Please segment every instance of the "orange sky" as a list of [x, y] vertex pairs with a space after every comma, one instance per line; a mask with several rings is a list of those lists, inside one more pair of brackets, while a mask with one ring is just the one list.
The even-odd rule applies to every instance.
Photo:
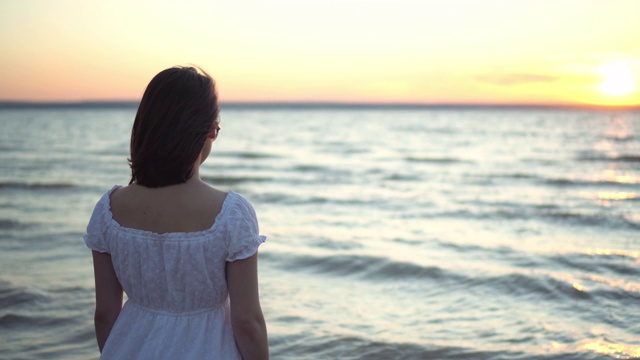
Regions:
[[222, 101], [329, 101], [352, 102], [587, 104], [620, 105], [640, 105], [640, 1], [634, 0], [492, 0], [412, 0], [168, 1], [68, 1], [0, 0], [0, 100], [68, 101], [97, 100], [137, 100], [154, 73], [173, 65], [197, 64], [216, 77]]

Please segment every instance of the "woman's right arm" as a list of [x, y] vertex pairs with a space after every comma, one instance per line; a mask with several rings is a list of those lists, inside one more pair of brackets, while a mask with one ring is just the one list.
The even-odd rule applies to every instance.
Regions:
[[94, 317], [96, 336], [100, 352], [102, 351], [113, 326], [122, 308], [123, 294], [123, 290], [114, 270], [110, 254], [96, 251], [92, 251], [94, 268], [96, 295], [96, 307]]
[[248, 258], [227, 263], [226, 268], [227, 284], [229, 292], [231, 305], [231, 320], [236, 343], [244, 360], [260, 360], [269, 358], [268, 342], [266, 325], [259, 301], [257, 253]]

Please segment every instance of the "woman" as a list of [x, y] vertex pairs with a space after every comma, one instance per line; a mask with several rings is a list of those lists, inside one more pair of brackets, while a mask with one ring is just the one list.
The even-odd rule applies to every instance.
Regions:
[[[95, 327], [101, 359], [268, 359], [268, 346], [266, 327], [258, 298], [257, 249], [266, 237], [260, 236], [254, 209], [246, 199], [234, 192], [225, 193], [209, 186], [200, 179], [199, 171], [220, 131], [217, 98], [214, 81], [210, 76], [191, 67], [174, 67], [161, 72], [151, 80], [141, 100], [132, 130], [130, 164], [132, 175], [129, 185], [125, 187], [115, 186], [98, 201], [90, 220], [84, 240], [93, 253], [96, 294]], [[122, 307], [123, 291], [129, 296], [127, 302]]]

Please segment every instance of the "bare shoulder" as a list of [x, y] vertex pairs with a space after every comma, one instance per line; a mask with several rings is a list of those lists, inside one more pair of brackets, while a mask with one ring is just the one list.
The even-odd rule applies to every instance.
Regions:
[[227, 191], [223, 191], [216, 188], [204, 182], [200, 183], [203, 185], [204, 189], [214, 195], [219, 196], [225, 197], [228, 193]]
[[110, 195], [109, 202], [111, 211], [117, 222], [125, 222], [123, 218], [128, 218], [132, 212], [136, 212], [136, 204], [139, 204], [144, 201], [141, 197], [138, 187], [130, 185], [128, 186], [120, 187], [113, 190]]
[[126, 186], [115, 189], [110, 195], [111, 202], [116, 204], [123, 205], [129, 203], [137, 203], [144, 200], [151, 199], [175, 199], [179, 198], [188, 199], [190, 203], [199, 203], [203, 201], [207, 203], [222, 201], [225, 199], [228, 193], [215, 188], [203, 182], [199, 184], [181, 184], [177, 186], [171, 186], [160, 188], [148, 188], [143, 186], [133, 185]]
[[184, 232], [204, 230], [210, 227], [221, 210], [227, 193], [214, 188], [200, 181], [190, 181], [186, 183], [158, 188], [152, 188], [136, 185], [131, 185], [117, 189], [111, 195], [111, 209], [115, 220], [123, 226], [152, 231], [160, 233], [167, 232]]
[[116, 188], [110, 193], [109, 198], [112, 208], [114, 204], [118, 204], [118, 205], [131, 196], [131, 185], [127, 186], [121, 187]]
[[195, 192], [195, 194], [204, 197], [210, 201], [222, 203], [226, 198], [229, 193], [215, 188], [201, 181], [201, 185]]

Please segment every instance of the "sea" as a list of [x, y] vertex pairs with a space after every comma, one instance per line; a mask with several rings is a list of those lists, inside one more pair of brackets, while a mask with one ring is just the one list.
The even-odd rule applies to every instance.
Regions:
[[[259, 276], [261, 301], [268, 328], [272, 359], [640, 359], [640, 110], [517, 107], [387, 106], [301, 104], [222, 104], [221, 133], [201, 171], [202, 178], [217, 189], [238, 191], [254, 204], [266, 242], [259, 250]], [[94, 290], [91, 254], [82, 239], [94, 204], [115, 184], [127, 185], [130, 172], [127, 162], [130, 134], [136, 106], [86, 106], [6, 106], [0, 109], [0, 359], [97, 359], [99, 355], [93, 330]]]

